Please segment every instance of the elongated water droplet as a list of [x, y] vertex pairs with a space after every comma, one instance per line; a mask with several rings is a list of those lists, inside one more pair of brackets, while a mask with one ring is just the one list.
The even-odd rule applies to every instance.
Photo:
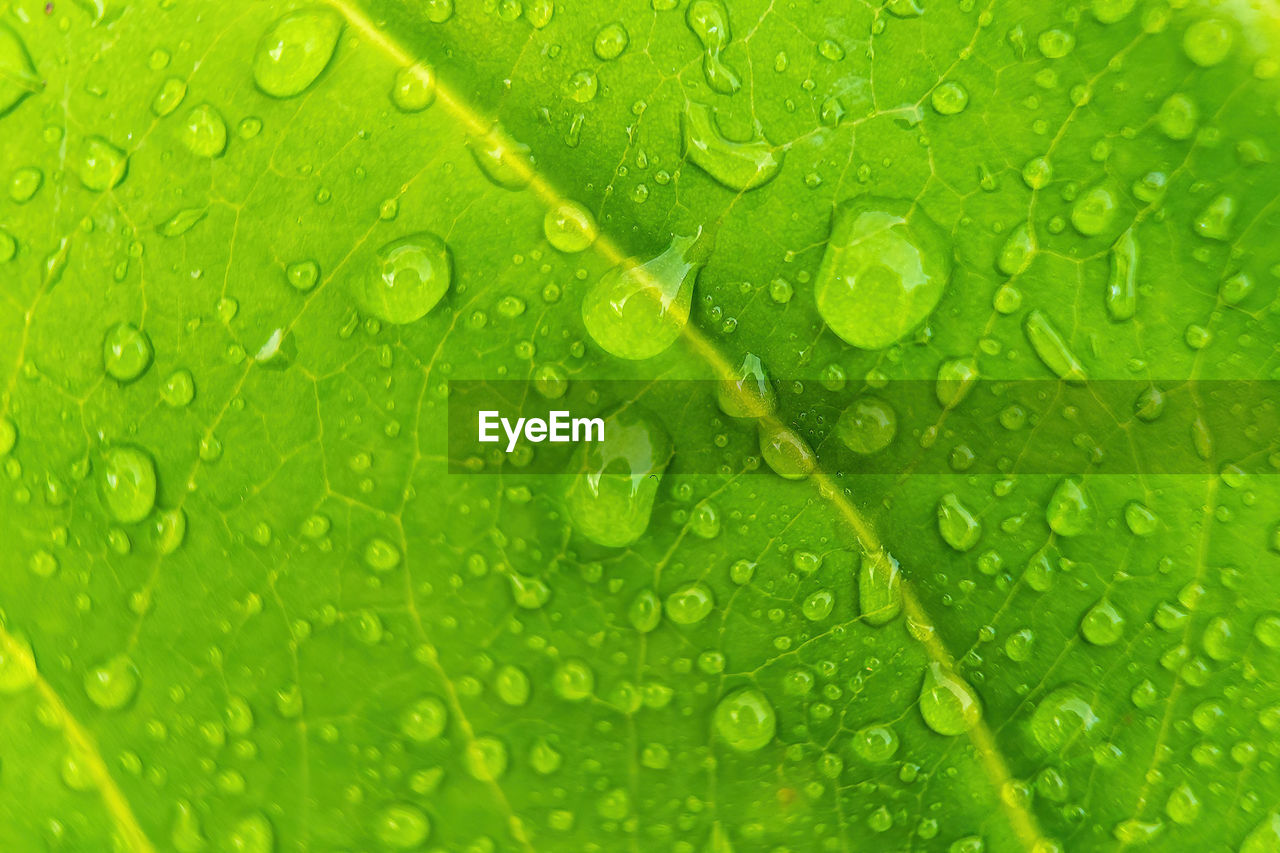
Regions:
[[576, 451], [571, 469], [575, 476], [566, 493], [566, 501], [570, 520], [579, 533], [597, 544], [619, 548], [635, 541], [647, 530], [660, 479], [672, 455], [670, 439], [657, 420], [630, 405], [605, 420], [604, 441], [583, 445]]
[[1105, 305], [1112, 320], [1121, 321], [1131, 319], [1136, 311], [1137, 287], [1136, 277], [1139, 258], [1139, 247], [1134, 234], [1134, 228], [1126, 230], [1112, 247], [1110, 253], [1110, 275], [1106, 292]]
[[150, 455], [137, 447], [122, 445], [109, 448], [103, 453], [100, 486], [104, 504], [112, 517], [123, 524], [143, 520], [154, 508], [157, 485], [155, 465]]
[[10, 417], [6, 416], [0, 415], [0, 457], [7, 456], [13, 449], [16, 444], [18, 436], [18, 431], [16, 425]]
[[862, 553], [857, 581], [859, 606], [863, 621], [873, 626], [881, 626], [893, 620], [901, 612], [902, 602], [900, 571], [897, 561], [883, 550], [872, 553]]
[[633, 600], [628, 610], [628, 618], [634, 628], [641, 633], [649, 633], [656, 629], [662, 621], [662, 604], [660, 599], [653, 589], [647, 588], [637, 594]]
[[468, 138], [467, 144], [477, 165], [485, 176], [498, 187], [513, 191], [520, 190], [529, 184], [535, 172], [535, 162], [529, 147], [509, 136], [500, 125], [495, 124], [484, 135]]
[[668, 247], [655, 257], [643, 263], [630, 259], [609, 270], [590, 288], [582, 303], [582, 315], [585, 326], [597, 344], [612, 355], [629, 359], [647, 359], [662, 353], [676, 341], [688, 321], [694, 282], [705, 261], [709, 250], [700, 227], [692, 235], [673, 237]]
[[1090, 694], [1087, 688], [1078, 684], [1068, 684], [1054, 690], [1041, 699], [1032, 714], [1029, 726], [1033, 739], [1045, 752], [1058, 752], [1071, 745], [1076, 739], [1089, 734], [1099, 724], [1099, 719], [1092, 706]]
[[722, 379], [717, 383], [716, 398], [718, 406], [727, 416], [740, 418], [758, 418], [772, 413], [776, 409], [777, 396], [760, 357], [748, 352], [731, 379]]
[[831, 234], [814, 285], [818, 310], [826, 324], [844, 341], [862, 349], [882, 349], [902, 338], [927, 317], [937, 304], [951, 274], [952, 262], [948, 241], [936, 224], [908, 202], [863, 197], [841, 204], [835, 214]]
[[682, 135], [684, 152], [689, 159], [726, 187], [739, 191], [747, 191], [764, 185], [776, 177], [782, 165], [783, 154], [765, 139], [758, 124], [754, 129], [753, 138], [747, 141], [731, 141], [722, 134], [710, 106], [689, 102], [682, 116]]
[[157, 232], [166, 237], [174, 237], [179, 236], [187, 232], [205, 217], [208, 209], [202, 208], [191, 208], [179, 211], [157, 227]]
[[774, 472], [785, 479], [796, 480], [808, 477], [816, 467], [817, 459], [811, 447], [796, 431], [773, 419], [760, 419], [757, 432], [762, 459]]
[[979, 379], [979, 371], [976, 361], [972, 358], [950, 359], [942, 363], [939, 368], [935, 389], [936, 398], [944, 408], [953, 408], [964, 400]]
[[721, 55], [731, 42], [731, 35], [728, 9], [720, 0], [693, 0], [686, 10], [686, 24], [701, 44], [704, 51], [702, 64], [705, 78], [711, 89], [721, 94], [732, 94], [740, 88], [741, 82], [737, 73], [721, 59]]
[[278, 98], [290, 98], [307, 90], [327, 67], [333, 56], [343, 24], [341, 16], [332, 10], [313, 7], [291, 12], [281, 17], [267, 30], [258, 46], [253, 65], [253, 76], [258, 88], [266, 94]]
[[717, 705], [713, 714], [713, 722], [716, 733], [720, 740], [733, 749], [742, 752], [754, 752], [764, 747], [773, 739], [776, 729], [776, 716], [773, 706], [762, 692], [754, 688], [742, 688], [726, 695]]
[[1009, 276], [1017, 275], [1025, 270], [1030, 264], [1036, 251], [1036, 247], [1033, 236], [1027, 224], [1023, 222], [1013, 230], [1003, 245], [996, 259], [996, 267], [1002, 273]]
[[1058, 377], [1069, 382], [1082, 381], [1087, 375], [1082, 364], [1068, 346], [1065, 340], [1046, 315], [1038, 310], [1031, 310], [1024, 321], [1024, 331], [1034, 350], [1044, 364]]
[[982, 534], [982, 525], [969, 509], [962, 504], [957, 495], [950, 493], [943, 496], [937, 507], [938, 528], [943, 540], [952, 548], [961, 552], [967, 551], [976, 545]]
[[1080, 535], [1093, 527], [1093, 505], [1080, 478], [1068, 477], [1060, 481], [1051, 496], [1046, 507], [1046, 519], [1052, 530], [1062, 536], [1068, 537]]
[[937, 662], [929, 662], [923, 679], [919, 699], [920, 712], [927, 725], [937, 733], [948, 736], [957, 736], [969, 730], [980, 721], [982, 712], [981, 703], [973, 689], [958, 675]]
[[361, 309], [386, 322], [400, 325], [415, 322], [434, 308], [449, 289], [452, 275], [451, 257], [447, 246], [441, 238], [430, 232], [419, 232], [401, 237], [386, 244], [379, 249], [372, 269], [367, 275], [356, 277], [353, 282], [354, 296]]

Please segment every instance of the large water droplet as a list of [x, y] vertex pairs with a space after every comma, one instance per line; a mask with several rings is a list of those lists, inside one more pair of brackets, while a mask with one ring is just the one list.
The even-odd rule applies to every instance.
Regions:
[[417, 232], [394, 240], [379, 248], [372, 270], [353, 281], [354, 296], [361, 309], [384, 321], [395, 324], [411, 323], [426, 315], [441, 299], [449, 288], [452, 274], [450, 253], [444, 241], [432, 232]]
[[881, 349], [897, 341], [925, 319], [938, 303], [952, 270], [951, 254], [944, 234], [924, 212], [903, 201], [861, 197], [840, 205], [835, 215], [830, 237], [814, 285], [818, 309], [825, 322], [843, 340], [862, 349]]
[[1124, 617], [1112, 602], [1104, 598], [1093, 605], [1082, 618], [1080, 625], [1080, 631], [1085, 640], [1094, 645], [1101, 646], [1113, 645], [1123, 637], [1125, 625]]
[[570, 520], [579, 533], [598, 544], [610, 547], [621, 547], [636, 541], [647, 529], [660, 479], [672, 455], [671, 439], [656, 420], [631, 405], [605, 419], [604, 441], [581, 446], [575, 454], [572, 470], [575, 476], [565, 495]]
[[125, 655], [117, 655], [89, 670], [84, 676], [84, 688], [89, 699], [98, 707], [105, 710], [117, 710], [128, 704], [134, 697], [139, 687], [140, 677], [137, 669], [133, 662]]
[[710, 106], [689, 102], [682, 116], [682, 135], [684, 152], [689, 159], [726, 187], [742, 192], [760, 187], [775, 178], [782, 166], [783, 154], [765, 139], [758, 124], [754, 129], [752, 140], [732, 141], [722, 135]]
[[1237, 853], [1274, 853], [1280, 849], [1280, 812], [1272, 812], [1263, 819], [1246, 837]]
[[594, 284], [583, 299], [582, 315], [585, 326], [597, 344], [612, 355], [629, 359], [647, 359], [662, 353], [676, 341], [687, 323], [692, 300], [693, 284], [709, 253], [709, 246], [700, 226], [693, 234], [673, 237], [668, 247], [655, 257], [642, 263], [630, 258], [609, 270]]
[[863, 621], [873, 626], [883, 625], [894, 619], [901, 611], [902, 601], [900, 571], [897, 561], [883, 550], [872, 553], [863, 553], [860, 563], [857, 586], [860, 611]]
[[119, 323], [111, 328], [105, 336], [103, 345], [104, 367], [108, 375], [121, 382], [130, 382], [141, 376], [151, 364], [153, 356], [153, 349], [149, 336], [143, 331], [128, 323]]
[[1037, 705], [1031, 716], [1030, 731], [1037, 744], [1046, 752], [1057, 752], [1067, 747], [1078, 738], [1089, 734], [1098, 724], [1099, 720], [1093, 708], [1089, 692], [1083, 685], [1069, 684], [1058, 688], [1046, 695]]
[[761, 456], [768, 466], [777, 474], [785, 479], [794, 480], [804, 479], [812, 473], [818, 463], [815, 453], [805, 440], [797, 432], [786, 425], [770, 418], [757, 420], [757, 433]]
[[334, 53], [343, 24], [341, 16], [331, 10], [319, 8], [305, 8], [283, 15], [267, 30], [258, 46], [253, 65], [253, 78], [260, 90], [273, 97], [286, 98], [300, 94], [311, 86], [328, 65]]
[[100, 483], [103, 500], [110, 515], [119, 522], [128, 523], [140, 521], [150, 513], [155, 503], [157, 485], [155, 465], [150, 455], [137, 447], [122, 445], [109, 448], [104, 451]]
[[954, 736], [964, 733], [978, 723], [982, 715], [981, 703], [973, 689], [961, 678], [951, 670], [936, 662], [930, 662], [922, 683], [919, 699], [920, 712], [927, 725], [937, 733], [948, 736]]
[[734, 750], [745, 752], [754, 752], [764, 747], [773, 739], [776, 729], [776, 716], [773, 706], [762, 692], [754, 688], [742, 688], [727, 695], [718, 703], [713, 714], [713, 724], [718, 737]]
[[896, 413], [888, 402], [876, 397], [863, 396], [856, 399], [841, 413], [836, 426], [836, 434], [847, 447], [857, 453], [866, 455], [874, 453], [887, 447], [895, 437], [897, 425]]
[[592, 245], [598, 236], [598, 226], [592, 214], [584, 207], [573, 201], [563, 201], [548, 210], [544, 218], [544, 233], [549, 243], [559, 251], [571, 254], [583, 251]]
[[1030, 264], [1034, 256], [1036, 248], [1034, 237], [1027, 224], [1023, 222], [1013, 230], [1001, 248], [996, 260], [996, 267], [1002, 273], [1009, 276], [1014, 276], [1024, 271]]

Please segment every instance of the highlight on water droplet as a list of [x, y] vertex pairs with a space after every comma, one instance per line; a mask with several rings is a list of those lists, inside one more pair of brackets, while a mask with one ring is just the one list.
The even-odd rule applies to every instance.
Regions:
[[661, 253], [642, 263], [633, 258], [624, 261], [606, 272], [589, 290], [583, 300], [582, 315], [585, 326], [595, 342], [610, 354], [623, 358], [636, 360], [654, 357], [668, 349], [680, 335], [688, 322], [694, 282], [711, 250], [700, 226], [693, 234], [673, 236], [670, 244]]
[[744, 141], [733, 141], [723, 136], [710, 106], [691, 102], [686, 105], [681, 121], [683, 153], [695, 164], [721, 184], [736, 191], [743, 192], [763, 186], [777, 176], [782, 165], [784, 154], [765, 139], [758, 124], [753, 129], [752, 139]]
[[764, 693], [755, 688], [747, 687], [733, 691], [722, 698], [713, 712], [713, 724], [717, 737], [732, 749], [742, 752], [755, 752], [767, 745], [774, 737], [777, 723], [775, 710]]
[[575, 453], [570, 472], [575, 475], [566, 493], [568, 516], [576, 531], [595, 543], [608, 547], [623, 547], [639, 539], [647, 529], [659, 483], [673, 452], [670, 438], [657, 420], [634, 405], [622, 409], [605, 419], [604, 441], [581, 445]]
[[353, 277], [353, 295], [362, 310], [386, 322], [401, 325], [417, 321], [438, 304], [449, 288], [452, 276], [452, 263], [448, 247], [438, 235], [424, 231], [403, 236], [387, 243], [379, 249], [371, 269], [366, 275]]
[[836, 212], [826, 250], [813, 286], [819, 312], [829, 327], [846, 342], [862, 349], [877, 350], [898, 341], [925, 319], [935, 308], [952, 273], [951, 247], [943, 232], [924, 212], [909, 202], [864, 196], [842, 203]]
[[937, 733], [947, 736], [957, 736], [971, 729], [981, 719], [982, 707], [977, 695], [969, 684], [950, 669], [937, 662], [929, 662], [922, 683], [919, 699], [919, 710], [926, 724]]
[[290, 12], [275, 21], [262, 37], [254, 58], [252, 71], [255, 83], [262, 92], [275, 98], [287, 98], [296, 96], [307, 90], [327, 67], [333, 56], [343, 25], [342, 17], [335, 11], [317, 7], [309, 7]]

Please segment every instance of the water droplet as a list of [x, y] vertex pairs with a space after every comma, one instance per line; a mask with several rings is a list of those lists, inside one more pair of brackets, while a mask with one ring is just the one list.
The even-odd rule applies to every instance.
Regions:
[[1037, 47], [1043, 56], [1050, 59], [1057, 59], [1065, 57], [1075, 48], [1075, 36], [1067, 31], [1055, 28], [1041, 32], [1037, 39]]
[[817, 463], [816, 456], [813, 451], [799, 434], [785, 425], [772, 419], [762, 419], [757, 422], [757, 433], [761, 455], [766, 464], [777, 474], [785, 479], [796, 480], [808, 477], [813, 471]]
[[1136, 5], [1137, 0], [1092, 0], [1092, 12], [1095, 18], [1102, 24], [1110, 24], [1118, 22], [1128, 15]]
[[548, 210], [543, 220], [544, 233], [549, 243], [559, 251], [570, 254], [582, 252], [593, 244], [598, 235], [598, 226], [592, 214], [584, 207], [572, 201], [563, 201]]
[[857, 584], [859, 606], [862, 619], [869, 625], [880, 626], [892, 621], [901, 611], [902, 603], [900, 569], [896, 560], [890, 555], [882, 551], [872, 553], [863, 553], [861, 557]]
[[1024, 331], [1038, 357], [1058, 377], [1069, 382], [1080, 381], [1086, 378], [1087, 374], [1082, 364], [1068, 346], [1065, 340], [1046, 315], [1038, 310], [1031, 310], [1024, 321]]
[[1036, 249], [1034, 238], [1027, 224], [1023, 222], [1013, 230], [1003, 245], [996, 259], [996, 267], [1002, 273], [1009, 276], [1013, 276], [1021, 273], [1029, 266], [1034, 256]]
[[836, 432], [841, 441], [854, 452], [865, 455], [876, 453], [889, 445], [896, 435], [897, 425], [896, 413], [887, 401], [872, 396], [861, 396], [853, 401], [841, 414], [836, 425]]
[[104, 450], [100, 484], [103, 500], [111, 516], [121, 523], [130, 523], [140, 521], [150, 513], [155, 504], [156, 490], [156, 470], [151, 456], [137, 447], [122, 445]]
[[594, 99], [598, 91], [599, 82], [596, 74], [587, 68], [572, 74], [565, 85], [565, 95], [571, 100], [577, 103], [587, 103]]
[[164, 81], [153, 99], [151, 106], [152, 112], [159, 117], [163, 117], [172, 113], [183, 101], [187, 92], [187, 85], [185, 81], [176, 77], [171, 77]]
[[157, 232], [163, 236], [171, 238], [183, 235], [192, 228], [204, 218], [207, 212], [206, 208], [190, 208], [179, 211], [157, 227]]
[[937, 86], [931, 94], [931, 104], [934, 110], [941, 115], [948, 116], [958, 114], [966, 108], [969, 98], [967, 91], [960, 83], [952, 81], [946, 81]]
[[610, 269], [591, 288], [583, 299], [582, 315], [585, 326], [597, 344], [612, 355], [628, 359], [647, 359], [662, 353], [676, 341], [688, 321], [694, 282], [710, 250], [700, 226], [693, 234], [673, 236], [671, 243], [659, 254], [645, 262], [629, 259]]
[[1110, 253], [1110, 275], [1105, 297], [1105, 305], [1109, 315], [1113, 321], [1123, 321], [1132, 318], [1136, 311], [1137, 285], [1136, 278], [1139, 255], [1139, 247], [1134, 235], [1134, 229], [1130, 228], [1123, 233], [1112, 247]]
[[187, 369], [177, 369], [162, 384], [160, 394], [163, 401], [168, 405], [174, 408], [186, 407], [194, 398], [195, 389], [192, 374]]
[[1157, 529], [1159, 521], [1156, 515], [1146, 505], [1133, 501], [1125, 505], [1124, 516], [1127, 525], [1131, 532], [1138, 536], [1149, 536]]
[[1162, 104], [1157, 114], [1157, 123], [1163, 133], [1172, 140], [1179, 141], [1187, 139], [1194, 135], [1198, 121], [1198, 110], [1194, 101], [1184, 94], [1176, 93], [1167, 98]]
[[629, 44], [629, 35], [623, 24], [619, 22], [614, 22], [603, 27], [597, 32], [594, 40], [593, 49], [597, 57], [604, 61], [610, 61], [621, 55]]
[[961, 358], [944, 361], [939, 368], [935, 389], [935, 394], [940, 404], [945, 408], [953, 408], [962, 402], [980, 378], [976, 361], [972, 358]]
[[313, 7], [291, 12], [281, 17], [267, 30], [258, 46], [253, 65], [253, 78], [260, 90], [271, 97], [288, 98], [301, 94], [311, 86], [328, 65], [334, 53], [343, 24], [341, 16], [331, 10]]
[[1115, 197], [1109, 189], [1100, 186], [1092, 188], [1078, 197], [1074, 203], [1070, 215], [1071, 223], [1082, 236], [1095, 236], [1106, 230], [1112, 224], [1117, 208]]
[[424, 231], [403, 236], [386, 244], [379, 249], [370, 273], [356, 278], [353, 284], [354, 296], [361, 309], [386, 322], [401, 325], [417, 321], [434, 308], [448, 291], [452, 276], [452, 265], [449, 251], [444, 241], [433, 233]]
[[154, 528], [155, 545], [158, 553], [162, 555], [168, 555], [174, 553], [181, 545], [185, 539], [187, 527], [187, 518], [184, 510], [180, 508], [161, 511], [157, 515]]
[[247, 816], [236, 823], [229, 836], [230, 850], [234, 853], [272, 853], [276, 848], [275, 832], [269, 820], [259, 812]]
[[722, 134], [711, 108], [707, 105], [690, 102], [681, 117], [683, 153], [695, 164], [724, 186], [740, 192], [751, 190], [767, 184], [779, 173], [783, 161], [783, 154], [765, 139], [758, 124], [753, 129], [752, 139], [745, 141], [731, 141]]
[[1069, 684], [1052, 691], [1040, 700], [1032, 714], [1029, 725], [1031, 735], [1040, 748], [1048, 752], [1058, 752], [1070, 746], [1077, 738], [1088, 735], [1100, 722], [1093, 708], [1089, 693], [1083, 685]]
[[212, 158], [218, 157], [225, 151], [228, 133], [225, 121], [217, 109], [208, 103], [204, 103], [195, 107], [188, 113], [181, 131], [181, 137], [184, 144], [191, 153], [199, 157]]
[[448, 721], [448, 713], [443, 701], [433, 696], [425, 696], [415, 701], [401, 712], [399, 719], [399, 728], [403, 735], [419, 743], [424, 743], [434, 740], [442, 734]]
[[1125, 619], [1113, 603], [1104, 598], [1093, 605], [1084, 615], [1080, 624], [1080, 632], [1086, 641], [1097, 646], [1107, 646], [1115, 644], [1123, 638], [1125, 627]]
[[399, 548], [382, 537], [374, 537], [367, 544], [364, 550], [364, 563], [375, 572], [388, 572], [400, 565], [402, 556]]
[[391, 100], [395, 107], [403, 112], [409, 113], [423, 111], [434, 102], [436, 95], [436, 74], [430, 66], [420, 63], [416, 63], [398, 69], [395, 75], [391, 95]]
[[123, 180], [127, 171], [128, 158], [125, 152], [100, 136], [89, 136], [84, 141], [78, 166], [78, 173], [82, 184], [88, 189], [100, 192], [113, 188]]
[[704, 48], [702, 65], [707, 84], [714, 91], [721, 94], [733, 94], [741, 87], [739, 74], [721, 60], [721, 55], [731, 41], [729, 14], [724, 4], [718, 0], [693, 0], [686, 10], [686, 24]]
[[594, 542], [609, 547], [621, 547], [636, 541], [647, 529], [660, 479], [672, 454], [671, 440], [658, 422], [632, 405], [605, 419], [604, 441], [582, 446], [576, 451], [571, 470], [576, 474], [566, 493], [566, 501], [570, 520], [579, 533]]
[[89, 699], [98, 707], [104, 710], [118, 710], [127, 705], [135, 696], [140, 684], [140, 676], [134, 663], [125, 655], [117, 655], [89, 670], [84, 676], [84, 688]]
[[641, 633], [649, 633], [656, 629], [662, 621], [662, 603], [654, 590], [647, 588], [637, 593], [628, 610], [628, 618], [633, 627]]
[[716, 399], [719, 407], [727, 416], [739, 418], [758, 418], [772, 413], [776, 407], [776, 394], [762, 362], [758, 356], [748, 353], [744, 357], [733, 378], [720, 380], [716, 387]]
[[1207, 67], [1219, 64], [1229, 55], [1234, 39], [1230, 26], [1223, 20], [1209, 18], [1197, 22], [1188, 27], [1183, 36], [1183, 49], [1189, 59], [1198, 66]]
[[962, 552], [968, 551], [977, 544], [981, 536], [982, 525], [969, 509], [962, 504], [957, 495], [950, 493], [942, 497], [937, 507], [937, 518], [939, 531], [944, 541], [955, 550]]
[[420, 808], [407, 803], [398, 803], [387, 806], [379, 812], [375, 822], [374, 833], [380, 843], [386, 848], [398, 850], [408, 850], [418, 848], [428, 837], [431, 826], [429, 818]]
[[484, 135], [468, 138], [467, 144], [477, 165], [485, 176], [498, 187], [512, 191], [520, 190], [529, 184], [535, 172], [535, 162], [529, 147], [510, 137], [500, 125], [494, 124]]
[[899, 738], [895, 730], [890, 725], [874, 724], [863, 728], [853, 735], [851, 745], [853, 752], [860, 758], [868, 763], [879, 764], [889, 761], [896, 753], [899, 747]]
[[1046, 519], [1051, 529], [1056, 533], [1065, 537], [1077, 536], [1092, 528], [1094, 516], [1092, 503], [1080, 478], [1068, 477], [1059, 481], [1046, 506]]
[[1234, 197], [1225, 194], [1216, 196], [1202, 211], [1194, 222], [1194, 229], [1197, 234], [1206, 239], [1218, 241], [1225, 241], [1229, 239], [1237, 208]]
[[961, 735], [979, 722], [982, 713], [980, 701], [971, 687], [954, 672], [938, 663], [930, 661], [923, 679], [919, 699], [920, 712], [927, 725], [937, 733], [948, 736]]
[[951, 274], [951, 252], [943, 232], [922, 211], [908, 203], [864, 196], [839, 206], [814, 287], [818, 309], [824, 321], [843, 341], [863, 349], [882, 349], [902, 338], [928, 316], [937, 304]]
[[26, 638], [18, 633], [0, 634], [0, 695], [13, 695], [25, 690], [35, 683], [38, 677], [38, 673], [32, 648]]
[[776, 729], [776, 715], [773, 707], [762, 692], [754, 688], [741, 688], [724, 696], [717, 705], [713, 714], [713, 723], [717, 736], [732, 749], [743, 752], [754, 752], [764, 747], [773, 739]]
[[11, 111], [29, 95], [41, 89], [43, 85], [24, 43], [18, 34], [6, 24], [0, 23], [0, 118]]
[[693, 582], [680, 587], [666, 598], [665, 608], [668, 618], [674, 623], [684, 625], [696, 624], [710, 614], [715, 604], [714, 595], [710, 587], [701, 582]]
[[552, 682], [553, 692], [562, 699], [573, 702], [583, 701], [591, 696], [594, 690], [595, 682], [594, 672], [585, 661], [578, 659], [570, 659], [561, 663], [553, 673]]

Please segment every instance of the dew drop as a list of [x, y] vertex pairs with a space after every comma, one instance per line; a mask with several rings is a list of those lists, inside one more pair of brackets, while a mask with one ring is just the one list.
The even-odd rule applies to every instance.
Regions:
[[704, 48], [702, 66], [707, 85], [715, 92], [726, 95], [733, 94], [741, 87], [741, 81], [737, 73], [721, 59], [721, 55], [731, 42], [731, 35], [728, 9], [720, 0], [693, 0], [687, 8], [685, 23]]
[[1132, 318], [1136, 314], [1137, 284], [1136, 277], [1139, 258], [1139, 247], [1134, 235], [1134, 231], [1131, 227], [1121, 235], [1110, 250], [1110, 273], [1105, 298], [1105, 306], [1111, 319], [1115, 321], [1124, 321]]
[[867, 455], [881, 451], [892, 442], [897, 432], [897, 419], [895, 411], [888, 402], [873, 396], [860, 396], [844, 409], [837, 422], [836, 433], [843, 444], [856, 453]]
[[1125, 619], [1113, 603], [1104, 598], [1095, 603], [1084, 615], [1080, 624], [1080, 632], [1086, 641], [1097, 646], [1107, 646], [1115, 644], [1123, 638], [1125, 627]]
[[128, 158], [125, 152], [100, 136], [91, 136], [86, 138], [83, 144], [78, 165], [78, 172], [82, 185], [93, 191], [102, 192], [117, 186], [124, 178], [127, 170]]
[[754, 688], [742, 688], [728, 694], [720, 700], [713, 713], [713, 723], [717, 736], [732, 749], [742, 752], [755, 752], [767, 745], [774, 737], [776, 729], [776, 716], [773, 706], [762, 692]]
[[669, 619], [676, 624], [687, 625], [696, 624], [710, 614], [715, 604], [714, 595], [710, 587], [701, 582], [692, 582], [681, 587], [668, 596], [665, 603], [665, 611]]
[[654, 357], [668, 349], [679, 337], [688, 322], [694, 282], [709, 253], [709, 246], [700, 226], [693, 234], [674, 236], [666, 249], [643, 263], [631, 258], [607, 271], [590, 289], [584, 297], [581, 310], [584, 323], [593, 340], [606, 351], [621, 358], [637, 360]]
[[434, 102], [436, 95], [436, 78], [434, 70], [421, 62], [399, 68], [395, 75], [391, 92], [391, 99], [394, 106], [402, 112], [410, 113], [424, 110]]
[[969, 99], [968, 91], [959, 83], [952, 81], [946, 81], [937, 86], [931, 94], [931, 105], [936, 112], [944, 116], [950, 116], [962, 112], [967, 106]]
[[1093, 505], [1081, 479], [1074, 477], [1069, 477], [1061, 480], [1050, 497], [1046, 507], [1046, 519], [1051, 529], [1056, 533], [1065, 537], [1077, 536], [1092, 528], [1094, 518]]
[[548, 242], [558, 251], [570, 254], [582, 252], [594, 243], [598, 235], [598, 227], [595, 219], [585, 207], [573, 201], [563, 201], [548, 210], [543, 221], [544, 233]]
[[951, 274], [952, 261], [948, 242], [938, 226], [922, 212], [908, 203], [864, 196], [840, 205], [834, 217], [831, 233], [814, 285], [818, 310], [826, 324], [844, 341], [862, 349], [882, 349], [902, 338], [934, 310]]
[[621, 55], [629, 44], [629, 35], [624, 25], [619, 22], [614, 22], [603, 27], [597, 32], [594, 39], [593, 48], [595, 55], [603, 61], [611, 61]]
[[937, 505], [937, 521], [940, 534], [945, 542], [956, 551], [965, 552], [974, 547], [981, 537], [982, 529], [981, 523], [953, 492], [943, 496]]
[[88, 671], [84, 678], [84, 686], [87, 696], [93, 704], [104, 710], [118, 710], [127, 705], [137, 693], [140, 683], [140, 676], [134, 663], [126, 655], [116, 655]]
[[896, 753], [899, 747], [899, 737], [892, 727], [882, 724], [872, 724], [861, 729], [852, 736], [851, 747], [853, 751], [860, 759], [872, 764], [881, 764], [890, 760]]
[[783, 154], [765, 139], [758, 124], [753, 130], [752, 139], [745, 141], [731, 141], [722, 134], [711, 108], [704, 104], [689, 102], [682, 116], [682, 142], [684, 155], [722, 185], [742, 193], [765, 185], [776, 177], [783, 163]]
[[140, 521], [148, 515], [154, 506], [157, 486], [155, 465], [150, 455], [137, 447], [123, 445], [108, 448], [103, 454], [100, 484], [104, 503], [111, 516], [119, 522], [128, 523]]
[[1183, 38], [1183, 49], [1188, 58], [1197, 65], [1204, 67], [1214, 66], [1224, 61], [1231, 51], [1234, 38], [1231, 28], [1224, 20], [1209, 18], [1195, 23], [1188, 27]]
[[374, 834], [383, 847], [396, 850], [408, 850], [418, 848], [428, 837], [430, 830], [430, 821], [426, 814], [416, 806], [406, 803], [397, 803], [384, 808], [378, 813], [374, 827]]
[[747, 353], [734, 373], [733, 378], [720, 380], [716, 387], [716, 400], [720, 410], [730, 417], [741, 418], [759, 418], [770, 414], [776, 409], [777, 397], [772, 384], [760, 358], [755, 354]]
[[1013, 276], [1021, 273], [1029, 266], [1034, 256], [1036, 249], [1035, 241], [1027, 224], [1022, 222], [1013, 230], [1003, 245], [996, 259], [996, 268], [1005, 275]]
[[503, 189], [514, 191], [527, 187], [535, 173], [535, 162], [529, 147], [509, 136], [500, 125], [494, 124], [485, 134], [468, 138], [467, 144], [474, 160], [481, 171], [493, 184]]
[[929, 662], [920, 691], [919, 706], [922, 717], [928, 726], [937, 733], [947, 736], [954, 736], [962, 734], [978, 723], [982, 713], [980, 701], [971, 687], [955, 673], [936, 662]]
[[857, 583], [858, 600], [861, 617], [868, 625], [882, 626], [897, 617], [901, 610], [902, 604], [900, 569], [896, 560], [886, 552], [879, 551], [874, 553], [863, 553], [860, 560]]
[[443, 702], [434, 696], [425, 696], [415, 701], [401, 712], [399, 719], [399, 727], [402, 734], [414, 741], [424, 743], [434, 740], [443, 733], [448, 720], [448, 713]]
[[757, 422], [757, 434], [761, 456], [770, 469], [785, 479], [794, 480], [804, 479], [810, 475], [816, 467], [817, 459], [812, 449], [796, 431], [773, 419], [762, 419]]
[[1024, 331], [1036, 354], [1047, 367], [1061, 379], [1071, 382], [1084, 380], [1087, 374], [1082, 364], [1068, 346], [1061, 334], [1045, 314], [1038, 310], [1029, 311], [1024, 322]]
[[369, 273], [354, 280], [353, 287], [355, 299], [362, 310], [388, 323], [403, 325], [419, 320], [435, 307], [449, 289], [452, 273], [450, 252], [444, 241], [433, 233], [424, 231], [401, 237], [382, 246]]
[[267, 30], [258, 46], [253, 63], [253, 77], [258, 88], [267, 95], [278, 98], [288, 98], [301, 94], [311, 86], [329, 64], [334, 53], [342, 27], [342, 18], [335, 11], [315, 7], [293, 11], [281, 17]]

